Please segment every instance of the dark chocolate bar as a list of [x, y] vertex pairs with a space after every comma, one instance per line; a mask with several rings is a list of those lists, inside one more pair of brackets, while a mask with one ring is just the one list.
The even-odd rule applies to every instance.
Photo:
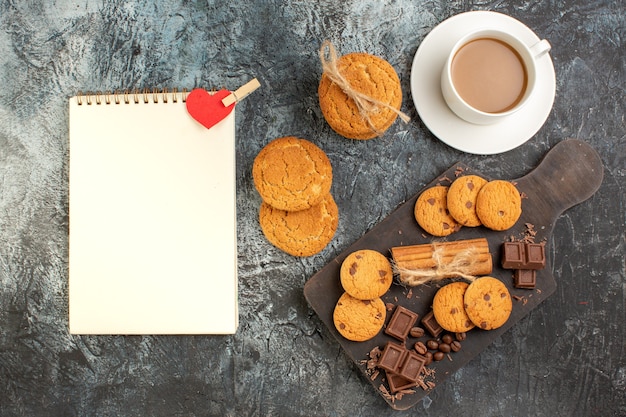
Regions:
[[546, 262], [544, 245], [536, 243], [526, 243], [525, 245], [526, 261], [524, 269], [531, 269], [535, 270], [544, 268]]
[[521, 242], [505, 242], [502, 247], [502, 267], [505, 269], [520, 269], [524, 266], [525, 260], [525, 255], [524, 244]]
[[519, 269], [514, 271], [514, 287], [519, 288], [530, 289], [535, 288], [536, 282], [536, 271], [528, 269], [522, 270]]
[[385, 370], [390, 389], [392, 393], [415, 386], [426, 362], [426, 358], [409, 349], [404, 346], [393, 342], [387, 342], [378, 360], [377, 366]]
[[407, 349], [405, 347], [393, 342], [387, 342], [384, 348], [378, 361], [378, 367], [393, 373], [397, 373], [401, 366], [403, 362], [404, 358], [407, 353]]
[[390, 320], [385, 329], [385, 333], [402, 341], [406, 340], [410, 330], [418, 318], [418, 314], [401, 306], [397, 306]]
[[402, 365], [400, 370], [398, 374], [403, 377], [411, 381], [416, 381], [418, 378], [426, 361], [425, 357], [416, 353], [412, 351], [408, 351], [405, 357]]
[[529, 269], [536, 270], [544, 268], [546, 262], [544, 244], [520, 242], [505, 242], [502, 247], [502, 256], [501, 260], [503, 269]]
[[424, 327], [433, 337], [437, 337], [444, 330], [435, 319], [433, 311], [432, 310], [423, 317], [421, 322]]
[[386, 372], [386, 377], [392, 394], [402, 390], [411, 388], [417, 385], [417, 381], [411, 381], [405, 378], [400, 375], [387, 371]]

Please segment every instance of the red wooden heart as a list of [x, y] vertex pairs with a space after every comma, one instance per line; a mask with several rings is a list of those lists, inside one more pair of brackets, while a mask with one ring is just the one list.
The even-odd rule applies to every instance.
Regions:
[[225, 118], [234, 109], [236, 102], [227, 107], [221, 101], [232, 93], [225, 89], [220, 90], [210, 95], [205, 89], [198, 88], [192, 90], [187, 97], [186, 102], [186, 106], [189, 113], [193, 118], [207, 128], [210, 128]]

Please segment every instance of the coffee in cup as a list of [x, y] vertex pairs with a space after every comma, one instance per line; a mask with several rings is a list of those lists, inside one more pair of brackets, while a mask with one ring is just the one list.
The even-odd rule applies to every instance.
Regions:
[[441, 75], [441, 86], [444, 99], [452, 111], [465, 120], [477, 124], [489, 124], [498, 121], [522, 108], [535, 89], [537, 75], [536, 61], [550, 50], [550, 45], [546, 40], [542, 40], [529, 47], [521, 40], [511, 34], [499, 30], [481, 29], [466, 35], [455, 44], [449, 56]]

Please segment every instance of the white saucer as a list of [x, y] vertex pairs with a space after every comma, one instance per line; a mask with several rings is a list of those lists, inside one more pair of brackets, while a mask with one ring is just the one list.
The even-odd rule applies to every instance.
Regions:
[[538, 76], [536, 90], [524, 107], [511, 117], [491, 125], [477, 125], [462, 120], [449, 109], [443, 98], [440, 87], [440, 76], [448, 54], [455, 43], [468, 31], [486, 26], [512, 32], [530, 45], [540, 40], [534, 32], [522, 23], [511, 17], [500, 13], [485, 11], [472, 11], [453, 16], [436, 26], [424, 39], [418, 49], [414, 58], [411, 71], [411, 90], [414, 102], [421, 120], [432, 133], [444, 143], [463, 152], [482, 155], [502, 153], [518, 147], [532, 137], [545, 122], [552, 108], [556, 87], [555, 72], [549, 53], [537, 60]]

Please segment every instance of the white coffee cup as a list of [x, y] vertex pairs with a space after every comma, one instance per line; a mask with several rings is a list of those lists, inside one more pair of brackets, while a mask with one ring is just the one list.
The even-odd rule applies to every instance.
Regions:
[[[550, 51], [551, 47], [547, 40], [541, 40], [529, 46], [519, 38], [505, 31], [493, 29], [479, 29], [465, 35], [452, 48], [441, 74], [441, 88], [444, 99], [451, 110], [462, 119], [475, 124], [491, 124], [509, 116], [521, 109], [533, 94], [536, 87], [537, 73], [537, 60]], [[498, 103], [510, 101], [510, 105], [497, 108]], [[469, 76], [476, 72], [476, 77]], [[473, 61], [476, 66], [469, 65]], [[525, 83], [521, 78], [525, 75]], [[522, 74], [518, 71], [519, 64]], [[518, 61], [515, 63], [515, 55]], [[493, 65], [489, 65], [491, 59]]]

